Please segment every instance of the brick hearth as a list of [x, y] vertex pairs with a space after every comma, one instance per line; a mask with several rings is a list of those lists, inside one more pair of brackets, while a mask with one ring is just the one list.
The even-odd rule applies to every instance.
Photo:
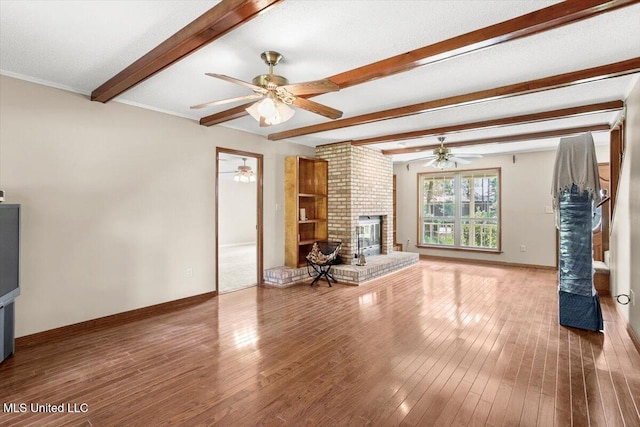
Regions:
[[[343, 264], [332, 267], [331, 271], [338, 283], [352, 285], [360, 285], [367, 281], [377, 277], [385, 275], [413, 264], [417, 263], [419, 259], [419, 254], [408, 252], [393, 252], [387, 255], [382, 255], [368, 258], [366, 266], [362, 266]], [[287, 287], [295, 285], [301, 282], [311, 280], [306, 267], [294, 268], [283, 266], [265, 270], [264, 279], [264, 284], [269, 286], [280, 287]], [[326, 281], [323, 280], [319, 282], [321, 286], [326, 286]]]

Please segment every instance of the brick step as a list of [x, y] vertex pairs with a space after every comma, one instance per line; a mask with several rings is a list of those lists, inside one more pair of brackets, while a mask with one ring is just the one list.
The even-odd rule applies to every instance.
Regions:
[[[331, 273], [339, 283], [353, 285], [360, 285], [370, 280], [414, 264], [419, 261], [419, 254], [407, 252], [392, 252], [385, 255], [380, 255], [367, 258], [365, 266], [361, 266], [344, 264], [334, 266], [331, 270]], [[267, 269], [264, 272], [264, 281], [265, 285], [277, 287], [286, 287], [310, 280], [308, 273], [307, 267], [294, 269], [286, 266]]]

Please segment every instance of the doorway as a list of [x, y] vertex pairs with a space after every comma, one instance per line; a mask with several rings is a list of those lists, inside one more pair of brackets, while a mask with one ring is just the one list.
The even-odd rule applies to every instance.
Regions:
[[602, 191], [603, 201], [598, 207], [595, 213], [595, 217], [600, 219], [599, 224], [594, 224], [593, 233], [593, 261], [605, 261], [605, 257], [604, 255], [609, 249], [609, 227], [610, 223], [608, 202], [610, 175], [609, 163], [599, 163], [598, 167], [601, 191]]
[[215, 207], [216, 219], [216, 288], [219, 294], [231, 292], [262, 284], [263, 256], [262, 228], [263, 156], [259, 154], [217, 147], [216, 152], [216, 163], [217, 167]]

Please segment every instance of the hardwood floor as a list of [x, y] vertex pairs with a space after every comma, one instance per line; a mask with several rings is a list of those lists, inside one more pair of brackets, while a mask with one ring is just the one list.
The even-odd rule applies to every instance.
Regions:
[[0, 425], [90, 425], [94, 426], [163, 425], [291, 425], [356, 426], [360, 425], [477, 426], [640, 426], [640, 358], [610, 297], [604, 297], [605, 334], [593, 333], [558, 326], [556, 272], [543, 270], [462, 264], [440, 261], [421, 261], [416, 265], [358, 287], [339, 285], [314, 288], [304, 285], [286, 289], [252, 288], [223, 295], [194, 306], [115, 327], [94, 330], [19, 349], [16, 355], [0, 366], [0, 402], [87, 405], [86, 413], [0, 413]]

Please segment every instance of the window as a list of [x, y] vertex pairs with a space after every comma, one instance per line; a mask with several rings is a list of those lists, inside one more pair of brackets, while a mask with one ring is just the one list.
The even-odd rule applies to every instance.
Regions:
[[419, 232], [419, 245], [440, 247], [494, 251], [500, 251], [500, 168], [468, 171], [424, 173], [418, 175], [418, 191], [420, 216], [418, 228]]

